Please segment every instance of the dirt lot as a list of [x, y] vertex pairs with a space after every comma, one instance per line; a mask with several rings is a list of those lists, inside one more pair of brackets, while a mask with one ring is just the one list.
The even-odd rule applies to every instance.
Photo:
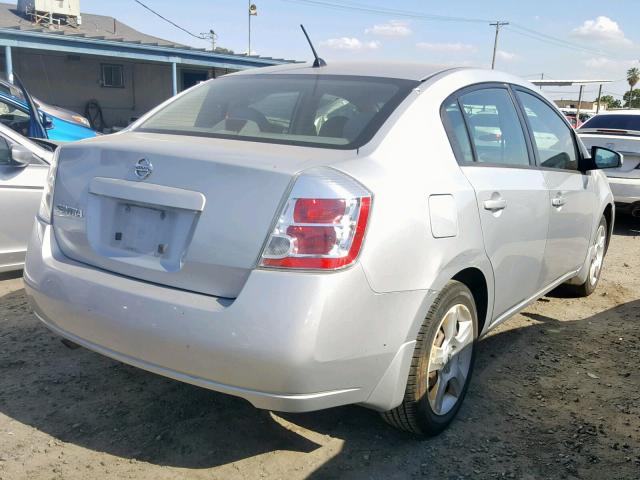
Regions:
[[75, 479], [138, 478], [142, 479], [333, 478], [420, 478], [640, 479], [640, 223], [629, 219], [620, 221], [606, 261], [603, 279], [596, 293], [586, 300], [574, 300], [551, 294], [504, 324], [479, 344], [477, 367], [465, 405], [450, 429], [437, 438], [420, 442], [385, 425], [374, 412], [354, 406], [301, 415], [277, 414], [253, 409], [247, 402], [166, 379], [112, 361], [83, 349], [69, 350], [30, 315], [19, 275], [0, 276], [0, 479]]

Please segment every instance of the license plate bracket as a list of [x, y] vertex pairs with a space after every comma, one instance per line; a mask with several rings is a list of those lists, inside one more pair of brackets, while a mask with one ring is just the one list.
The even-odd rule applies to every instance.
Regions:
[[110, 243], [112, 247], [141, 255], [160, 257], [167, 255], [170, 249], [170, 242], [173, 230], [174, 219], [173, 211], [154, 207], [150, 207], [124, 202], [119, 202], [115, 210], [115, 215], [113, 223], [113, 230]]

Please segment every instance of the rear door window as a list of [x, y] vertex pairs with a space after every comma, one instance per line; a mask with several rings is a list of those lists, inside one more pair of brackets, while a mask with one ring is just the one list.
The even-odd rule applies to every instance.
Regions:
[[462, 113], [456, 100], [447, 104], [443, 111], [443, 118], [448, 136], [456, 157], [459, 163], [469, 163], [474, 161], [473, 152]]
[[475, 150], [477, 162], [500, 165], [523, 166], [531, 165], [525, 135], [514, 104], [507, 89], [501, 88], [486, 88], [461, 95], [459, 100], [473, 146]]

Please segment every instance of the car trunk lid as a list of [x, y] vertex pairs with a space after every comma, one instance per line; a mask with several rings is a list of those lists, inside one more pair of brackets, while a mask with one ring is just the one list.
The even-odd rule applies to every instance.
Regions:
[[72, 259], [123, 275], [159, 284], [221, 297], [236, 298], [256, 263], [284, 195], [296, 174], [303, 169], [339, 161], [354, 156], [354, 152], [205, 138], [130, 132], [65, 146], [61, 152], [55, 190], [53, 228], [62, 252]]

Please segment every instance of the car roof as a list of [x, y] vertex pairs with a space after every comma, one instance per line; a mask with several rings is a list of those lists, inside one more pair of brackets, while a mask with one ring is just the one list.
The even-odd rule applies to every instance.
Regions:
[[231, 74], [230, 76], [253, 74], [303, 74], [326, 75], [363, 76], [370, 77], [404, 79], [418, 81], [422, 81], [444, 71], [458, 69], [454, 67], [415, 62], [374, 61], [368, 62], [335, 62], [331, 61], [325, 66], [318, 68], [314, 68], [311, 63], [289, 64], [245, 70]]
[[598, 114], [600, 115], [640, 115], [640, 109], [627, 109], [623, 110], [622, 109], [618, 110], [611, 110], [602, 111]]

